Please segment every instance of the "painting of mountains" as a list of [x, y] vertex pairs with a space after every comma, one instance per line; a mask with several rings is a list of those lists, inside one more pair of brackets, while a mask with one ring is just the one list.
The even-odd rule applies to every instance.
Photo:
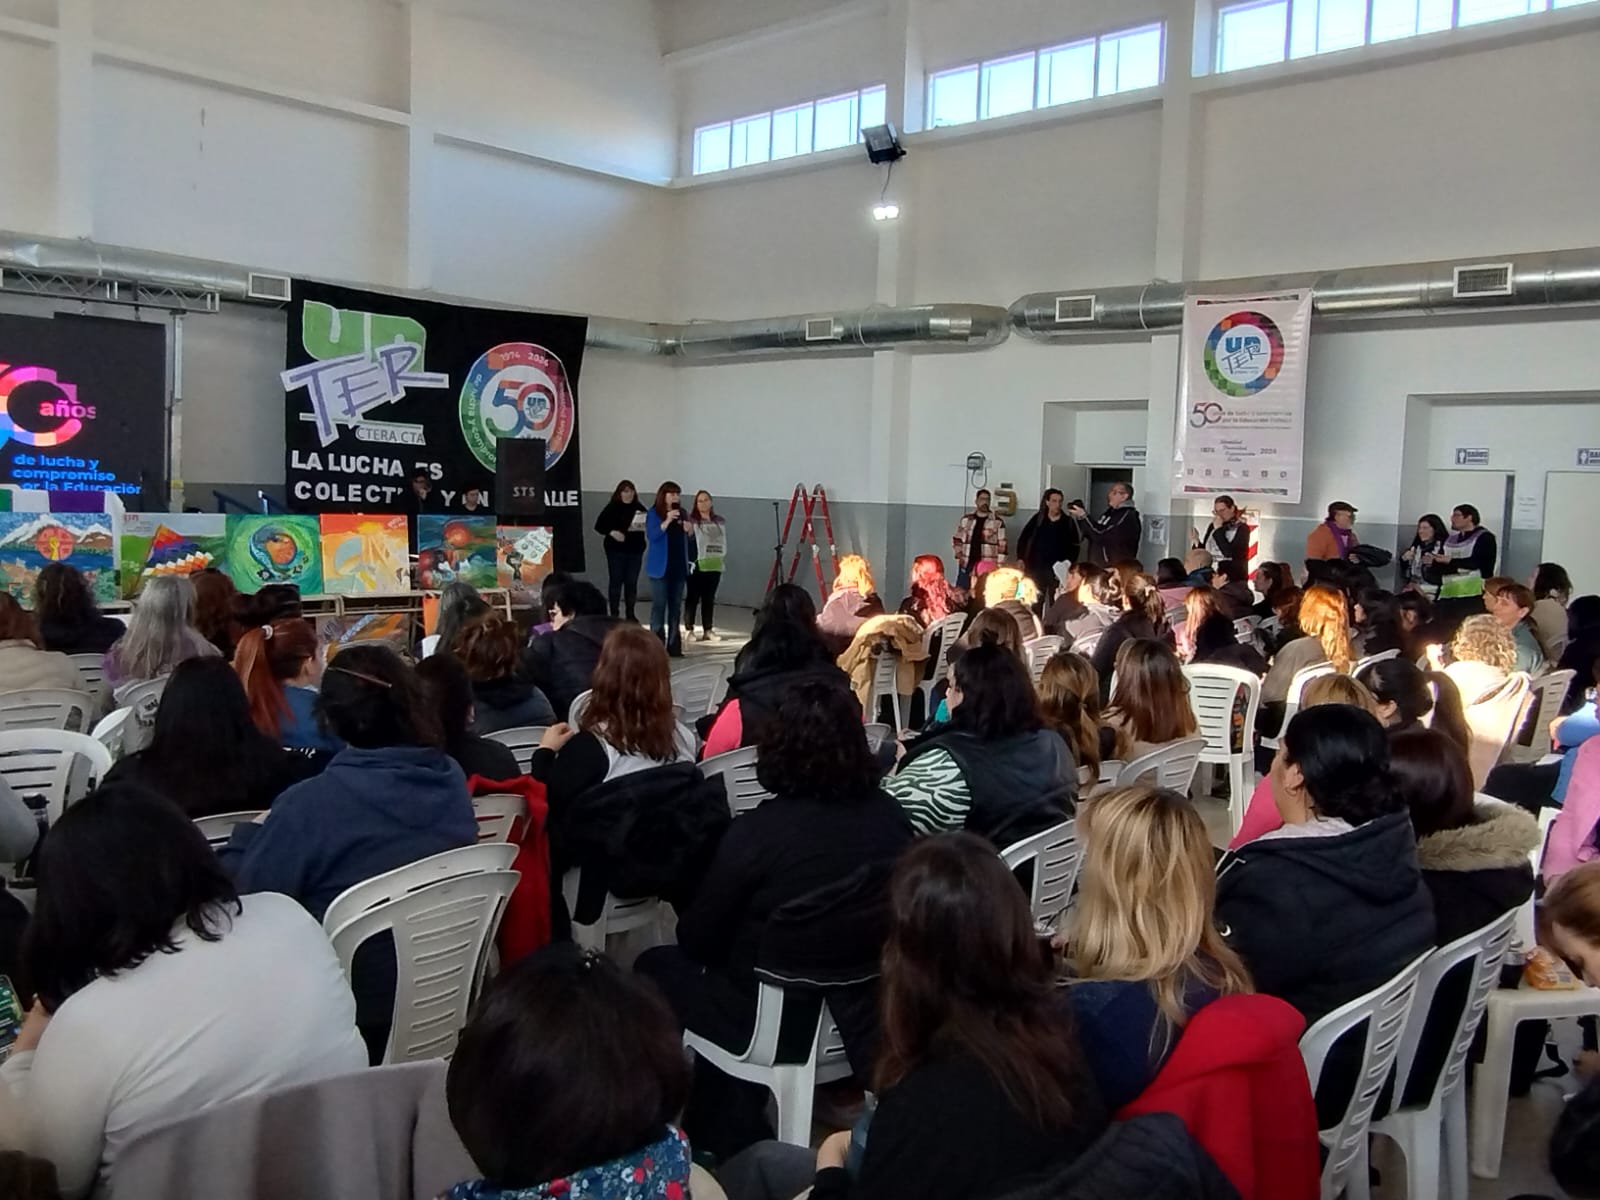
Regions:
[[116, 599], [115, 541], [110, 518], [104, 514], [64, 513], [0, 513], [0, 584], [25, 606], [31, 608], [34, 586], [40, 571], [53, 561], [73, 565], [84, 574], [96, 599], [102, 603]]

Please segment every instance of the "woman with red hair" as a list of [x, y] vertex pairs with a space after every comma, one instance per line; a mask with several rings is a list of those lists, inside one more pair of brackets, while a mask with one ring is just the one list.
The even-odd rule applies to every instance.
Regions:
[[252, 720], [263, 733], [287, 748], [336, 753], [343, 747], [341, 741], [322, 730], [316, 712], [318, 698], [317, 685], [324, 667], [317, 637], [309, 621], [291, 617], [249, 628], [239, 639], [234, 652], [234, 666], [248, 698]]
[[945, 575], [942, 559], [936, 555], [924, 554], [916, 557], [911, 570], [909, 592], [898, 609], [901, 614], [915, 617], [924, 628], [930, 627], [952, 613], [964, 610], [968, 601], [967, 593], [949, 584]]

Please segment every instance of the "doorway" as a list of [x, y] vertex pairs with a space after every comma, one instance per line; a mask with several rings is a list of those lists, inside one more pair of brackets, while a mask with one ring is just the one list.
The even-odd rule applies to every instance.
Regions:
[[1600, 594], [1600, 537], [1595, 528], [1600, 508], [1600, 472], [1563, 471], [1547, 473], [1544, 503], [1544, 524], [1541, 560], [1559, 563], [1566, 568], [1573, 581], [1575, 595]]
[[[1482, 526], [1494, 533], [1500, 545], [1502, 558], [1509, 540], [1511, 505], [1515, 478], [1509, 473], [1490, 470], [1454, 470], [1442, 469], [1429, 471], [1426, 512], [1440, 515], [1449, 531], [1449, 516], [1452, 509], [1463, 504], [1470, 504], [1479, 511]], [[1411, 514], [1413, 520], [1423, 514]]]

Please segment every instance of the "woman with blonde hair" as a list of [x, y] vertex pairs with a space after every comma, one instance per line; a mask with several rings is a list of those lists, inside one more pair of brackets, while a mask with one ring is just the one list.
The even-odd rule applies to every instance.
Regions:
[[[1443, 672], [1456, 684], [1463, 707], [1468, 707], [1501, 686], [1516, 667], [1517, 653], [1512, 635], [1491, 616], [1482, 614], [1467, 617], [1458, 629], [1449, 646], [1451, 661], [1442, 667]], [[1429, 646], [1428, 655], [1436, 664], [1440, 656], [1437, 646]]]
[[1302, 635], [1286, 643], [1273, 657], [1271, 666], [1263, 681], [1256, 731], [1269, 736], [1276, 734], [1282, 724], [1285, 704], [1293, 677], [1303, 668], [1330, 662], [1336, 671], [1347, 674], [1354, 661], [1347, 601], [1343, 592], [1321, 585], [1312, 585], [1303, 592], [1298, 609], [1298, 623]]
[[1365, 685], [1348, 675], [1333, 674], [1318, 677], [1308, 682], [1302, 693], [1301, 708], [1307, 708], [1325, 704], [1343, 704], [1362, 709], [1381, 719], [1377, 699]]
[[835, 656], [843, 653], [850, 645], [856, 633], [867, 620], [884, 612], [883, 603], [876, 592], [869, 562], [860, 555], [850, 554], [840, 560], [832, 591], [817, 619], [817, 628]]
[[1117, 758], [1131, 759], [1198, 732], [1198, 727], [1189, 699], [1189, 686], [1176, 653], [1163, 642], [1147, 639], [1125, 641], [1117, 654], [1115, 691], [1104, 721], [1117, 732]]
[[1016, 623], [1023, 640], [1037, 636], [1041, 630], [1032, 612], [1039, 599], [1039, 591], [1034, 581], [1016, 567], [1000, 567], [986, 574], [982, 579], [984, 607], [1006, 613]]
[[1131, 1102], [1150, 1084], [1176, 1044], [1179, 1033], [1196, 1011], [1220, 996], [1253, 991], [1249, 975], [1238, 955], [1221, 939], [1214, 917], [1216, 886], [1213, 851], [1204, 824], [1187, 798], [1169, 789], [1130, 786], [1100, 796], [1081, 810], [1077, 826], [1085, 848], [1076, 904], [1064, 930], [1069, 962], [1077, 978], [1068, 992], [1083, 1049], [1111, 1112]]
[[1047, 727], [1052, 728], [1066, 740], [1081, 772], [1087, 770], [1091, 779], [1097, 777], [1102, 758], [1110, 756], [1102, 748], [1098, 678], [1088, 660], [1074, 652], [1064, 651], [1053, 656], [1046, 664], [1037, 686], [1042, 717]]

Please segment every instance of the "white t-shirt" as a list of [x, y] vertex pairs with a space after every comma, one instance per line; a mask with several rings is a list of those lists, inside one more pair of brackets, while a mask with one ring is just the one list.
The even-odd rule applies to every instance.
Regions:
[[205, 942], [180, 923], [175, 938], [179, 953], [153, 955], [129, 971], [93, 981], [63, 1002], [45, 1030], [36, 1051], [15, 1055], [0, 1068], [0, 1120], [5, 1142], [56, 1163], [62, 1195], [71, 1199], [103, 1187], [118, 1153], [143, 1129], [258, 1091], [360, 1070], [367, 1066], [367, 1052], [356, 1029], [353, 997], [323, 929], [297, 902], [281, 894], [263, 893], [242, 897], [243, 911], [218, 942]]

